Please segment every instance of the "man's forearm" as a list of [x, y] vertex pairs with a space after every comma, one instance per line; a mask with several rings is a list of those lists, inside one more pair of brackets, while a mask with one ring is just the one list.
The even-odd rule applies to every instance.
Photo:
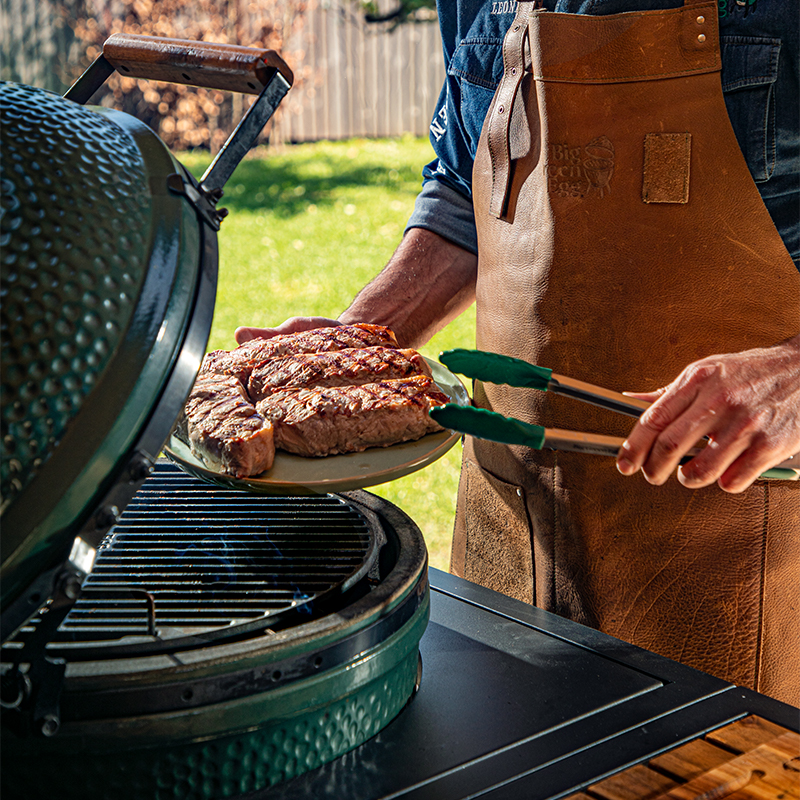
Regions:
[[339, 320], [344, 323], [367, 322], [386, 325], [392, 328], [402, 346], [418, 347], [425, 343], [438, 331], [468, 308], [474, 302], [477, 271], [477, 256], [426, 229], [415, 228], [409, 230], [383, 271], [358, 294], [351, 305], [340, 315]]

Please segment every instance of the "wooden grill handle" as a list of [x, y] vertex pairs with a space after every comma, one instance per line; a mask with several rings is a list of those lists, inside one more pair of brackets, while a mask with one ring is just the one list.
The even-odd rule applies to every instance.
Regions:
[[116, 32], [104, 42], [103, 55], [108, 63], [121, 74], [127, 76], [257, 95], [262, 91], [277, 69], [290, 86], [293, 81], [293, 72], [274, 50], [245, 47], [238, 45], [191, 41]]

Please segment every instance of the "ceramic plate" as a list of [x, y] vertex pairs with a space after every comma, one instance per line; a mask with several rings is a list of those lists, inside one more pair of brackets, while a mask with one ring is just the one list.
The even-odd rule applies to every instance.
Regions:
[[[188, 473], [208, 482], [256, 493], [274, 495], [305, 495], [347, 491], [373, 486], [397, 479], [418, 470], [439, 459], [459, 440], [461, 434], [447, 430], [442, 432], [429, 434], [416, 441], [397, 444], [386, 448], [370, 448], [362, 452], [308, 459], [278, 450], [272, 468], [257, 476], [237, 478], [219, 473], [193, 454], [185, 443], [172, 436], [165, 448], [166, 455]], [[426, 358], [436, 383], [452, 402], [465, 406], [470, 404], [468, 393], [459, 378], [439, 363]]]

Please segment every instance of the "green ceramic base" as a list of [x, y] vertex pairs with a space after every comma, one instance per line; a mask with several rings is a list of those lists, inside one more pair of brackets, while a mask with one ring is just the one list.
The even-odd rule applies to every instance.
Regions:
[[[266, 692], [235, 703], [203, 708], [181, 714], [189, 739], [160, 743], [165, 728], [175, 731], [176, 714], [133, 720], [104, 721], [96, 725], [67, 723], [53, 739], [20, 739], [4, 734], [2, 745], [2, 799], [57, 797], [61, 800], [111, 799], [126, 800], [217, 800], [259, 790], [309, 771], [344, 754], [378, 733], [400, 712], [414, 691], [418, 666], [418, 645], [429, 616], [428, 598], [402, 629], [354, 662], [276, 692]], [[218, 735], [195, 735], [200, 730], [238, 719], [243, 727], [237, 731], [234, 724]], [[109, 723], [116, 727], [115, 736], [103, 735]]]

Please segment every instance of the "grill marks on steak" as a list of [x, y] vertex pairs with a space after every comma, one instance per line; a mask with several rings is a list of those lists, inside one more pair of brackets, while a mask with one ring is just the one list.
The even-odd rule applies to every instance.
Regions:
[[397, 348], [398, 344], [393, 332], [384, 326], [358, 324], [321, 328], [294, 334], [283, 334], [267, 339], [255, 339], [244, 343], [232, 351], [217, 350], [207, 354], [201, 367], [200, 373], [234, 374], [245, 386], [254, 367], [263, 361], [281, 356], [342, 350], [349, 348], [386, 347]]
[[429, 415], [430, 408], [446, 403], [449, 399], [428, 376], [423, 375], [355, 386], [330, 387], [313, 389], [286, 389], [276, 392], [257, 404], [257, 410], [274, 424], [276, 446], [301, 456], [322, 456], [361, 451], [369, 447], [384, 446], [417, 439], [428, 433], [443, 430]]
[[284, 388], [318, 388], [366, 384], [418, 375], [432, 376], [423, 357], [416, 351], [409, 349], [391, 349], [383, 347], [353, 348], [330, 352], [294, 355], [270, 359], [256, 366], [251, 373], [248, 385], [248, 393], [253, 402], [257, 402]]
[[249, 399], [241, 382], [235, 376], [210, 374], [198, 376], [184, 409], [184, 418], [180, 424], [193, 453], [222, 473], [239, 478], [259, 474], [272, 466], [275, 453], [273, 425], [259, 413]]
[[219, 472], [241, 478], [262, 473], [272, 466], [276, 447], [302, 456], [323, 456], [353, 452], [418, 439], [428, 433], [444, 430], [428, 414], [430, 409], [450, 400], [435, 384], [424, 358], [414, 350], [401, 350], [391, 330], [381, 326], [360, 324], [326, 328], [250, 341], [231, 351], [214, 351], [205, 358], [176, 434], [189, 444], [193, 453]]

